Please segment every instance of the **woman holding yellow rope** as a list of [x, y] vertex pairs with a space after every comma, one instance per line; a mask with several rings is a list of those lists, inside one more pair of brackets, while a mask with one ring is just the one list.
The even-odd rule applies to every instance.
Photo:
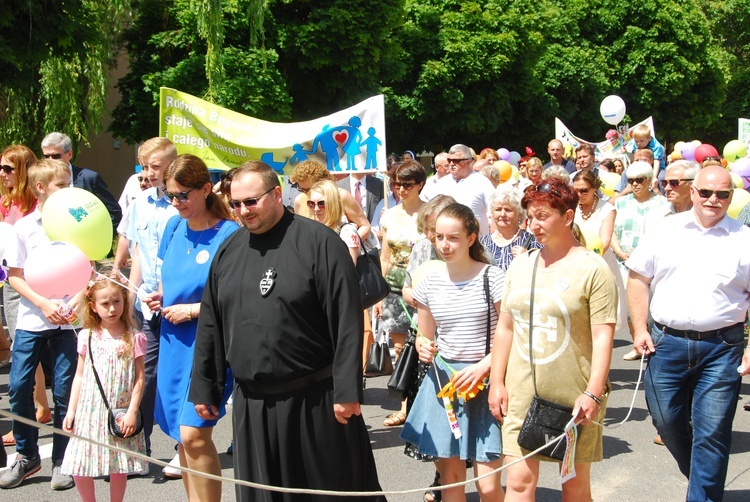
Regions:
[[[434, 265], [412, 292], [417, 303], [419, 334], [415, 343], [421, 363], [433, 363], [433, 369], [425, 376], [401, 435], [402, 439], [414, 444], [420, 453], [438, 457], [443, 485], [464, 481], [466, 477], [466, 460], [474, 460], [475, 475], [481, 475], [502, 466], [501, 427], [489, 411], [484, 383], [490, 369], [489, 347], [497, 320], [503, 286], [502, 270], [488, 264], [478, 238], [479, 225], [471, 210], [460, 204], [451, 204], [439, 213], [436, 223], [436, 248], [445, 261], [445, 265]], [[504, 496], [499, 473], [476, 482], [481, 501], [502, 501]], [[463, 486], [442, 491], [442, 501], [465, 500]]]

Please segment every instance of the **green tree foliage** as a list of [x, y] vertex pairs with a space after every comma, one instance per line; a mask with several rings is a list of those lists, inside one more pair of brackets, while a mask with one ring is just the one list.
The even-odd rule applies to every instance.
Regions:
[[65, 131], [76, 143], [86, 140], [88, 132], [100, 130], [106, 92], [106, 73], [112, 61], [117, 42], [114, 35], [123, 22], [128, 1], [122, 0], [103, 2], [92, 0], [48, 1], [32, 2], [17, 0], [7, 0], [0, 11], [0, 27], [4, 30], [0, 44], [0, 144], [24, 143], [36, 149], [44, 134], [53, 130]]
[[750, 118], [750, 96], [747, 92], [750, 80], [750, 0], [702, 0], [701, 4], [710, 22], [710, 31], [713, 36], [714, 42], [711, 49], [722, 62], [722, 69], [726, 84], [726, 98], [720, 107], [722, 112], [719, 122], [712, 132], [712, 137], [718, 139], [717, 146], [731, 138], [736, 138], [737, 130], [737, 118]]
[[696, 136], [707, 134], [717, 123], [725, 96], [723, 69], [706, 16], [694, 2], [673, 0], [640, 0], [636, 3], [611, 0], [496, 0], [481, 1], [415, 0], [407, 1], [405, 23], [396, 35], [405, 51], [398, 58], [405, 70], [383, 80], [389, 108], [389, 147], [442, 148], [459, 141], [476, 146], [506, 146], [519, 150], [530, 144], [543, 153], [547, 140], [554, 135], [554, 117], [559, 117], [577, 133], [592, 140], [603, 139], [608, 126], [599, 115], [599, 104], [607, 94], [618, 94], [627, 102], [629, 115], [638, 121], [652, 114], [660, 136]]
[[115, 134], [132, 142], [142, 141], [158, 133], [158, 106], [159, 88], [163, 86], [175, 88], [245, 114], [275, 121], [291, 119], [291, 101], [285, 82], [277, 68], [278, 54], [275, 50], [257, 46], [250, 42], [263, 39], [259, 24], [258, 2], [254, 0], [175, 0], [167, 2], [159, 0], [142, 0], [134, 4], [132, 22], [124, 34], [131, 71], [117, 83], [123, 98], [113, 112], [113, 123], [110, 128]]
[[[665, 141], [698, 138], [720, 144], [734, 134], [737, 116], [750, 116], [750, 100], [743, 91], [750, 78], [750, 0], [498, 0], [385, 0], [378, 2], [327, 0], [132, 0], [129, 22], [123, 34], [131, 71], [117, 83], [123, 97], [114, 112], [113, 133], [135, 143], [157, 133], [158, 87], [171, 86], [240, 112], [268, 120], [304, 120], [330, 113], [378, 92], [385, 93], [389, 150], [444, 148], [458, 141], [477, 147], [504, 146], [521, 151], [528, 144], [541, 153], [552, 134], [554, 117], [559, 117], [583, 138], [601, 139], [608, 128], [598, 113], [603, 96], [616, 93], [626, 100], [629, 117], [636, 121], [653, 114], [659, 138]], [[104, 71], [112, 56], [113, 38], [126, 1], [69, 0], [64, 3], [10, 1], [10, 8], [0, 12], [0, 24], [10, 34], [0, 45], [0, 138], [7, 142], [37, 136], [54, 127], [80, 137], [97, 124], [103, 108]]]
[[377, 2], [342, 0], [268, 0], [267, 42], [278, 48], [280, 59], [280, 67], [293, 101], [293, 116], [295, 120], [305, 120], [328, 114], [354, 104], [379, 92], [380, 82], [389, 71], [397, 50], [391, 35], [394, 29], [400, 25], [404, 0], [381, 0]]

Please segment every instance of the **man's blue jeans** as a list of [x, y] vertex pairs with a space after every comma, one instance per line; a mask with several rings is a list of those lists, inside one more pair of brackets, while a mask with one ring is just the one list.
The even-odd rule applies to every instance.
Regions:
[[[10, 408], [12, 413], [35, 421], [35, 409], [33, 397], [36, 368], [39, 362], [43, 344], [49, 344], [54, 362], [53, 390], [54, 407], [53, 422], [55, 428], [61, 428], [67, 411], [71, 388], [77, 365], [77, 343], [75, 332], [71, 330], [54, 329], [37, 332], [33, 332], [17, 329], [13, 346], [11, 371], [9, 377], [9, 394]], [[13, 421], [13, 429], [17, 452], [27, 457], [35, 458], [38, 454], [38, 428]], [[62, 462], [69, 439], [63, 435], [53, 434], [52, 463]]]
[[735, 327], [714, 338], [697, 341], [665, 334], [654, 324], [651, 334], [656, 351], [651, 357], [645, 375], [645, 391], [648, 408], [655, 426], [666, 446], [677, 462], [680, 470], [689, 479], [687, 501], [722, 501], [731, 445], [732, 426], [738, 399], [741, 380], [737, 370], [740, 364], [745, 343], [742, 326]]

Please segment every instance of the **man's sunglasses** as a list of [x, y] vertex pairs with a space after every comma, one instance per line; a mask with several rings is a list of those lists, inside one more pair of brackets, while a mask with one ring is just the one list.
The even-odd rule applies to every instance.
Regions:
[[242, 208], [243, 204], [247, 208], [253, 207], [257, 205], [260, 199], [273, 190], [276, 187], [273, 187], [268, 190], [262, 194], [257, 197], [251, 198], [246, 199], [241, 201], [235, 200], [230, 200], [228, 203], [232, 209], [238, 210]]
[[718, 199], [723, 200], [727, 200], [730, 196], [732, 194], [732, 190], [715, 190], [717, 191], [706, 189], [699, 189], [695, 188], [699, 196], [704, 199], [708, 199], [715, 194]]
[[661, 180], [659, 181], [660, 185], [662, 188], [666, 188], [667, 184], [673, 188], [677, 188], [681, 182], [685, 181], [685, 182], [689, 181], [691, 182], [694, 180], [690, 179], [674, 179], [670, 180]]
[[49, 159], [60, 160], [62, 156], [63, 155], [59, 153], [55, 153], [53, 154], [43, 154], [43, 156], [45, 159]]
[[187, 191], [183, 191], [175, 193], [165, 192], [165, 196], [166, 195], [170, 202], [176, 198], [179, 202], [184, 203], [189, 200], [189, 194], [196, 189], [194, 188]]

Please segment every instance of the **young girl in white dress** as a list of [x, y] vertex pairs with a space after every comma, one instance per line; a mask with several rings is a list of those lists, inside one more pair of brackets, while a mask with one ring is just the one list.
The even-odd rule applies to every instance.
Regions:
[[[136, 329], [125, 287], [102, 276], [97, 280], [91, 282], [86, 292], [86, 302], [83, 307], [84, 327], [78, 335], [78, 365], [72, 386], [68, 410], [63, 425], [64, 429], [81, 436], [141, 453], [146, 453], [143, 433], [134, 434], [144, 383], [144, 359], [147, 337]], [[77, 489], [83, 502], [96, 501], [93, 477], [110, 475], [110, 501], [122, 501], [126, 490], [127, 473], [142, 470], [145, 462], [137, 458], [78, 439], [70, 439], [60, 471], [73, 477]], [[112, 408], [128, 408], [127, 413], [117, 421], [127, 437], [117, 438], [108, 433], [108, 413], [94, 375], [94, 366]], [[89, 358], [89, 340], [93, 358]]]

